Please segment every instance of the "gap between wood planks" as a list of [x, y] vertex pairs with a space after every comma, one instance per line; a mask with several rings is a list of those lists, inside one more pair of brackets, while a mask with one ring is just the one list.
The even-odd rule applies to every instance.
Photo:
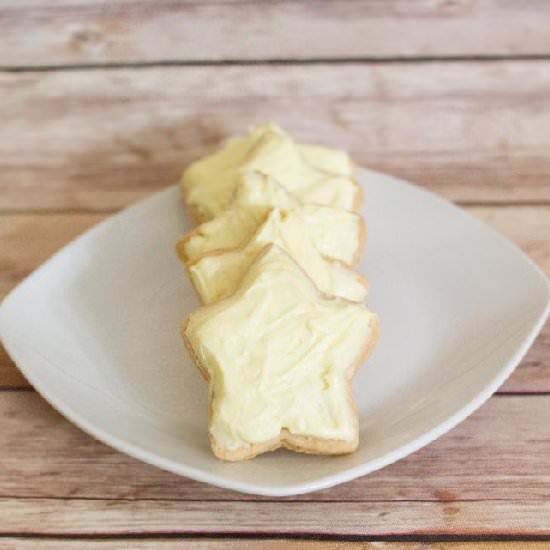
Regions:
[[[388, 535], [384, 536], [352, 535], [314, 535], [292, 534], [278, 535], [255, 533], [210, 533], [206, 534], [166, 533], [148, 533], [141, 535], [130, 534], [126, 535], [103, 535], [99, 534], [89, 535], [69, 535], [27, 532], [29, 533], [10, 533], [0, 536], [0, 541], [12, 539], [35, 541], [39, 539], [46, 541], [63, 541], [104, 542], [126, 540], [138, 543], [150, 541], [167, 542], [173, 543], [174, 539], [181, 539], [185, 543], [195, 543], [199, 549], [208, 548], [233, 548], [232, 544], [244, 544], [238, 550], [258, 547], [248, 546], [248, 542], [262, 542], [262, 550], [278, 549], [297, 550], [314, 547], [318, 543], [324, 543], [321, 547], [326, 550], [343, 550], [347, 549], [374, 550], [379, 548], [383, 550], [467, 550], [509, 550], [528, 548], [532, 550], [548, 550], [549, 546], [543, 543], [550, 540], [550, 535], [510, 535], [506, 536], [494, 535]], [[339, 541], [351, 543], [344, 547], [336, 545]], [[353, 543], [381, 543], [374, 546]], [[518, 546], [515, 542], [528, 543], [527, 546]], [[399, 542], [404, 542], [404, 546], [395, 546]], [[220, 546], [224, 542], [229, 545]], [[434, 547], [433, 543], [441, 543]]]
[[319, 548], [323, 550], [548, 550], [549, 545], [544, 542], [546, 538], [528, 538], [520, 537], [503, 539], [491, 537], [486, 538], [482, 537], [467, 538], [455, 537], [442, 537], [396, 538], [344, 537], [334, 539], [311, 536], [306, 538], [286, 536], [279, 538], [269, 536], [265, 538], [252, 535], [224, 537], [208, 536], [199, 537], [174, 534], [162, 535], [147, 535], [142, 537], [128, 536], [113, 537], [109, 536], [47, 536], [15, 533], [12, 537], [0, 537], [0, 541], [4, 541], [6, 550], [35, 550], [36, 542], [40, 538], [40, 548], [47, 550], [81, 550], [90, 548], [104, 550], [120, 550], [121, 541], [137, 550], [155, 550], [164, 548], [202, 550], [255, 550], [259, 547], [263, 550], [306, 550]]
[[53, 65], [18, 65], [12, 66], [0, 65], [0, 72], [14, 73], [35, 72], [56, 72], [82, 70], [98, 70], [141, 69], [171, 67], [250, 66], [289, 65], [332, 65], [355, 64], [419, 64], [444, 62], [449, 63], [460, 63], [464, 62], [481, 63], [489, 63], [497, 61], [521, 62], [530, 61], [550, 61], [550, 55], [544, 54], [530, 54], [526, 55], [493, 55], [408, 57], [404, 56], [390, 57], [356, 57], [334, 58], [302, 58], [240, 59], [173, 61], [168, 60], [124, 62], [88, 63]]
[[[377, 504], [436, 503], [440, 504], [451, 503], [498, 503], [502, 502], [511, 503], [522, 503], [527, 499], [495, 498], [457, 498], [451, 501], [445, 501], [437, 498], [429, 499], [424, 498], [416, 499], [366, 499], [362, 500], [357, 498], [342, 499], [338, 498], [328, 499], [318, 499], [312, 498], [308, 500], [290, 497], [263, 497], [255, 498], [256, 495], [240, 493], [234, 493], [241, 496], [236, 498], [188, 498], [162, 497], [143, 497], [127, 498], [115, 496], [100, 497], [64, 496], [28, 496], [4, 494], [0, 494], [0, 502], [4, 500], [15, 499], [19, 501], [47, 501], [98, 502], [115, 501], [120, 503], [147, 502], [156, 503], [161, 502], [200, 503], [211, 502], [222, 503], [255, 502], [261, 504], [283, 503], [284, 504], [321, 502], [325, 504], [338, 504], [361, 503]], [[529, 499], [529, 502], [545, 502], [545, 499]], [[234, 492], [223, 488], [223, 492]], [[345, 483], [353, 483], [357, 478]], [[391, 463], [383, 468], [391, 467]], [[0, 533], [0, 537], [5, 536]]]

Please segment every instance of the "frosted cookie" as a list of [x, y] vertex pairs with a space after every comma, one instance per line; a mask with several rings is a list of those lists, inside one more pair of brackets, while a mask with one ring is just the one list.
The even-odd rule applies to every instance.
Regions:
[[[304, 144], [297, 144], [298, 149], [308, 163], [320, 170], [331, 173], [352, 178], [355, 176], [355, 168], [348, 155], [345, 151], [333, 149], [318, 145]], [[279, 129], [272, 125], [270, 126]]]
[[211, 220], [200, 225], [181, 239], [178, 244], [178, 253], [184, 262], [195, 261], [210, 252], [230, 249], [244, 246], [265, 218], [271, 208], [276, 207], [285, 212], [294, 211], [304, 220], [315, 246], [320, 253], [328, 258], [337, 259], [349, 265], [355, 264], [363, 247], [365, 235], [365, 226], [361, 217], [353, 212], [311, 204], [303, 204], [276, 181], [273, 177], [257, 172], [246, 172], [238, 176], [234, 195], [227, 209]]
[[[347, 155], [339, 151], [335, 152], [319, 146], [306, 146], [302, 149], [289, 136], [276, 126], [268, 124], [254, 129], [247, 136], [232, 140], [217, 152], [191, 164], [184, 173], [181, 182], [181, 190], [193, 217], [200, 222], [207, 221], [218, 215], [228, 206], [234, 191], [238, 174], [244, 171], [257, 170], [274, 177], [282, 185], [305, 203], [314, 203], [349, 210], [356, 210], [361, 203], [361, 190], [352, 175], [352, 164]], [[334, 171], [326, 171], [327, 167]]]
[[186, 266], [192, 282], [203, 302], [207, 304], [227, 297], [236, 291], [245, 273], [254, 262], [260, 252], [267, 244], [275, 243], [290, 254], [318, 287], [322, 292], [356, 301], [363, 301], [367, 293], [367, 283], [364, 278], [340, 262], [328, 260], [320, 255], [308, 234], [307, 226], [296, 213], [286, 213], [274, 208], [245, 247], [207, 255]]
[[267, 246], [246, 274], [239, 289], [230, 298], [198, 309], [182, 324], [182, 335], [195, 362], [209, 384], [209, 436], [214, 454], [223, 460], [243, 460], [282, 446], [296, 451], [323, 454], [340, 454], [354, 451], [358, 444], [358, 422], [356, 408], [351, 395], [350, 380], [356, 370], [366, 358], [378, 336], [378, 319], [364, 305], [321, 294], [310, 279], [286, 253], [276, 246]]

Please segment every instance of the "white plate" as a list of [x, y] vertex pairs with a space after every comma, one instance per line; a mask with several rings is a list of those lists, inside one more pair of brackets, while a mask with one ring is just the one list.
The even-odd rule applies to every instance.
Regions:
[[281, 450], [244, 463], [229, 464], [216, 460], [210, 452], [207, 437], [207, 388], [189, 359], [178, 333], [180, 321], [199, 304], [175, 255], [174, 245], [179, 235], [190, 227], [175, 187], [169, 189], [107, 220], [70, 244], [29, 277], [6, 298], [0, 309], [0, 331], [5, 347], [34, 387], [58, 410], [84, 430], [113, 447], [161, 468], [223, 487], [272, 496], [296, 494], [331, 486], [376, 470], [411, 453], [448, 431], [482, 404], [510, 374], [532, 342], [548, 315], [550, 290], [547, 278], [520, 250], [480, 222], [440, 198], [388, 176], [362, 170], [359, 177], [366, 190], [365, 214], [369, 229], [367, 252], [360, 267], [370, 280], [369, 304], [381, 318], [381, 338], [373, 356], [354, 378], [353, 386], [360, 413], [361, 444], [355, 455], [333, 458], [301, 455]]

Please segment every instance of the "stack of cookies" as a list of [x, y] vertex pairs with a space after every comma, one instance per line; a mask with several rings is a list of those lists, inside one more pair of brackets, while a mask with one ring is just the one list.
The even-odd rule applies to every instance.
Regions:
[[365, 223], [356, 212], [361, 203], [361, 190], [354, 178], [354, 168], [347, 154], [319, 146], [297, 144], [277, 126], [270, 124], [253, 129], [247, 136], [230, 141], [223, 149], [190, 165], [183, 175], [181, 191], [197, 227], [181, 238], [176, 249], [204, 305], [183, 321], [182, 336], [197, 366], [209, 384], [209, 436], [214, 455], [225, 460], [244, 460], [281, 446], [297, 451], [322, 454], [340, 454], [354, 451], [358, 444], [358, 419], [350, 388], [351, 377], [372, 349], [378, 334], [378, 318], [363, 305], [367, 292], [367, 281], [354, 270], [365, 240]]

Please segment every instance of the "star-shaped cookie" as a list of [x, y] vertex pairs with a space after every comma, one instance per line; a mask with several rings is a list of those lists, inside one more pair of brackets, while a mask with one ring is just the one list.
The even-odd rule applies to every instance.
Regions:
[[297, 451], [322, 454], [340, 454], [354, 451], [358, 444], [358, 425], [356, 409], [351, 395], [350, 380], [375, 343], [378, 332], [378, 318], [363, 305], [322, 294], [289, 255], [275, 245], [268, 245], [251, 266], [235, 294], [226, 299], [198, 309], [183, 323], [182, 334], [193, 359], [209, 384], [209, 437], [216, 457], [227, 460], [243, 460], [281, 446]]
[[271, 176], [256, 171], [252, 172], [246, 171], [238, 176], [234, 194], [228, 208], [211, 220], [202, 224], [181, 238], [178, 244], [178, 252], [183, 262], [193, 262], [210, 252], [230, 249], [244, 246], [265, 219], [270, 209], [278, 207], [281, 211], [298, 213], [307, 226], [315, 246], [320, 253], [328, 258], [340, 260], [350, 266], [355, 264], [363, 247], [365, 235], [365, 225], [361, 217], [355, 212], [314, 204], [304, 204], [290, 193]]
[[[182, 176], [181, 190], [188, 207], [196, 221], [203, 222], [209, 220], [223, 212], [231, 200], [239, 172], [257, 170], [275, 177], [281, 184], [305, 203], [314, 203], [349, 210], [356, 210], [361, 201], [361, 190], [351, 173], [351, 162], [345, 153], [320, 147], [306, 146], [305, 151], [278, 127], [268, 124], [255, 129], [248, 136], [230, 141], [224, 148], [191, 164]], [[327, 171], [327, 167], [333, 170], [341, 170], [338, 172]]]
[[265, 246], [271, 243], [277, 244], [291, 255], [314, 282], [320, 290], [328, 294], [339, 296], [354, 301], [363, 301], [367, 294], [368, 283], [361, 275], [340, 262], [324, 258], [315, 247], [307, 226], [296, 212], [284, 212], [278, 209], [272, 209], [265, 221], [244, 247], [225, 251], [208, 254], [186, 266], [192, 282], [203, 302], [207, 304], [226, 297], [233, 293], [238, 287], [245, 273]]

